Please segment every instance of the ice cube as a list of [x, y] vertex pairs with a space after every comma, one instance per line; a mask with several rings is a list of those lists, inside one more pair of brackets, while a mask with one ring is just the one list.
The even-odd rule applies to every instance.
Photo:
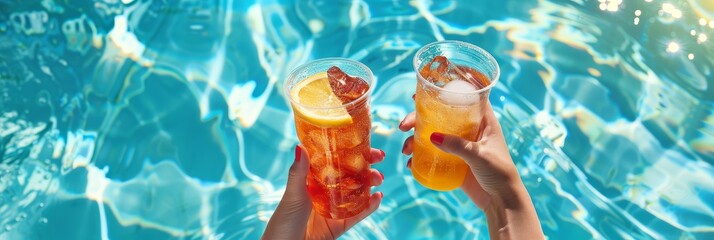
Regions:
[[337, 136], [337, 140], [339, 145], [344, 147], [345, 148], [352, 148], [362, 143], [365, 139], [364, 137], [360, 136], [360, 133], [356, 131], [352, 131], [341, 134]]
[[369, 88], [369, 86], [365, 80], [356, 76], [352, 76], [348, 75], [344, 72], [337, 66], [332, 66], [327, 72], [329, 82], [332, 89], [334, 93], [340, 100], [344, 104], [351, 102], [355, 100], [367, 92]]
[[357, 190], [362, 188], [363, 184], [362, 182], [361, 182], [357, 179], [353, 177], [346, 177], [342, 179], [341, 178], [339, 185], [340, 189], [345, 190]]
[[420, 70], [420, 74], [422, 77], [438, 86], [442, 86], [447, 83], [451, 80], [448, 76], [449, 68], [451, 64], [446, 57], [442, 56], [436, 56]]
[[317, 169], [321, 169], [325, 167], [328, 163], [326, 160], [326, 156], [322, 154], [313, 154], [313, 156], [310, 156], [310, 162], [311, 168]]
[[346, 149], [350, 149], [356, 147], [364, 142], [369, 139], [369, 132], [370, 126], [360, 126], [365, 124], [359, 123], [355, 123], [354, 128], [359, 130], [345, 131], [344, 133], [340, 133], [335, 136], [338, 147], [339, 146]]
[[457, 65], [444, 56], [436, 56], [426, 65], [421, 69], [420, 73], [422, 77], [440, 87], [444, 86], [450, 82], [456, 80], [463, 80], [471, 83], [479, 89], [480, 89], [486, 86], [491, 82], [484, 75], [470, 67]]
[[342, 161], [342, 167], [347, 170], [351, 171], [353, 173], [359, 173], [366, 169], [367, 167], [367, 162], [364, 157], [362, 153], [358, 152], [354, 152], [346, 155]]
[[464, 106], [471, 105], [479, 101], [479, 94], [465, 94], [476, 91], [477, 89], [474, 85], [466, 81], [462, 80], [453, 80], [445, 85], [442, 90], [439, 94], [439, 98], [447, 104], [457, 106]]
[[317, 129], [313, 129], [309, 130], [306, 139], [304, 140], [310, 143], [307, 145], [313, 146], [317, 149], [329, 149], [330, 146], [329, 141], [329, 136], [327, 131], [323, 129], [319, 128]]
[[319, 171], [318, 179], [317, 180], [319, 181], [325, 186], [329, 188], [335, 187], [337, 183], [338, 179], [342, 177], [342, 174], [330, 165], [326, 165], [325, 167], [320, 170]]

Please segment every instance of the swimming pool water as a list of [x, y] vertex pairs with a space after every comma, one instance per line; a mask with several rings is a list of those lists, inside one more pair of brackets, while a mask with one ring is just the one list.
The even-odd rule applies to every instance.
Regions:
[[400, 154], [402, 141], [410, 134], [397, 131], [398, 122], [414, 108], [411, 98], [415, 88], [415, 74], [410, 64], [414, 53], [426, 43], [448, 39], [467, 41], [490, 51], [501, 66], [501, 79], [490, 98], [506, 136], [514, 160], [532, 197], [545, 233], [550, 239], [714, 239], [714, 86], [714, 4], [707, 0], [668, 1], [652, 0], [395, 1], [251, 0], [150, 0], [22, 1], [0, 0], [0, 239], [258, 239], [281, 196], [297, 140], [289, 106], [280, 86], [292, 68], [313, 59], [340, 56], [359, 60], [371, 68], [377, 77], [373, 99], [373, 145], [388, 152], [384, 162], [374, 166], [385, 174], [384, 201], [375, 213], [344, 235], [344, 239], [484, 239], [488, 237], [484, 216], [461, 191], [435, 192], [418, 185], [405, 167], [407, 157]]

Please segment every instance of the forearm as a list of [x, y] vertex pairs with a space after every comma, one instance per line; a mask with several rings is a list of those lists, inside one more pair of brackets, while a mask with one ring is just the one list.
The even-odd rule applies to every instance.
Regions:
[[492, 239], [543, 239], [543, 233], [534, 207], [525, 187], [521, 186], [515, 191], [515, 195], [510, 197], [512, 199], [494, 199], [491, 203], [488, 208], [484, 210], [487, 217], [489, 232]]
[[306, 224], [310, 215], [311, 208], [307, 208], [300, 206], [296, 206], [300, 203], [281, 201], [273, 215], [268, 223], [262, 239], [266, 240], [275, 239], [294, 239], [301, 238], [297, 236], [305, 236]]

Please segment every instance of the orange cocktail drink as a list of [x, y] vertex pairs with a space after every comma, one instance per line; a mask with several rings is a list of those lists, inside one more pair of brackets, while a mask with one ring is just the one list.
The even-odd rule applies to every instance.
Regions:
[[461, 185], [469, 169], [465, 162], [457, 156], [441, 151], [430, 142], [431, 133], [437, 132], [456, 135], [475, 142], [478, 136], [483, 113], [488, 102], [489, 91], [495, 85], [499, 75], [499, 68], [492, 56], [482, 49], [467, 43], [456, 41], [442, 41], [429, 44], [418, 51], [414, 59], [414, 67], [417, 74], [417, 88], [415, 97], [416, 107], [416, 119], [413, 156], [411, 170], [416, 180], [425, 187], [435, 190], [446, 191], [455, 189]]
[[319, 60], [300, 66], [290, 74], [285, 84], [285, 92], [289, 96], [294, 114], [295, 123], [298, 137], [310, 159], [310, 168], [307, 178], [307, 188], [315, 210], [324, 217], [336, 219], [348, 218], [365, 210], [369, 206], [370, 187], [369, 180], [370, 140], [371, 125], [369, 105], [369, 96], [373, 82], [372, 72], [364, 65], [353, 60], [338, 58], [328, 58]]

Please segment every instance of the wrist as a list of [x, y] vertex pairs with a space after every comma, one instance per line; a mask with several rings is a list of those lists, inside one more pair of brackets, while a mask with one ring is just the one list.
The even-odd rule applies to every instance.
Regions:
[[519, 239], [523, 238], [540, 239], [535, 236], [543, 236], [539, 221], [530, 197], [524, 185], [520, 184], [520, 186], [514, 186], [509, 194], [499, 196], [495, 196], [489, 205], [484, 211], [487, 219], [490, 234], [492, 239]]
[[489, 220], [489, 224], [493, 221], [499, 225], [506, 225], [509, 219], [508, 216], [513, 213], [521, 211], [532, 205], [530, 198], [524, 187], [522, 191], [519, 187], [514, 187], [507, 193], [501, 195], [493, 196], [489, 205], [483, 210], [486, 216]]
[[299, 199], [292, 199], [284, 197], [278, 205], [275, 211], [271, 217], [267, 225], [262, 239], [290, 239], [296, 236], [305, 236], [307, 224], [312, 211], [312, 207], [309, 201], [306, 202]]
[[487, 221], [489, 233], [491, 239], [503, 239], [502, 236], [507, 236], [508, 228], [507, 208], [498, 200], [496, 200], [491, 202], [491, 203], [484, 211]]

